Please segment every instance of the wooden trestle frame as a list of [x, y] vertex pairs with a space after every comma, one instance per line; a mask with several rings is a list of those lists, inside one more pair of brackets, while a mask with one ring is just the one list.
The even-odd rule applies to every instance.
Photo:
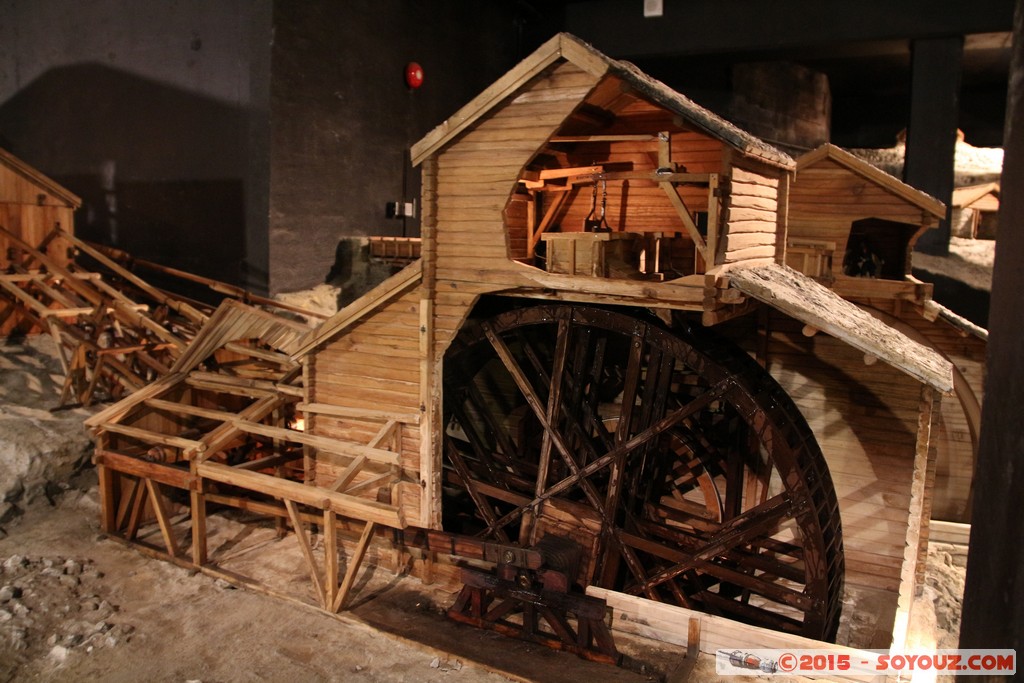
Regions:
[[[163, 547], [150, 547], [165, 556], [214, 573], [220, 572], [207, 547], [206, 517], [208, 505], [231, 507], [277, 517], [280, 531], [291, 525], [309, 572], [316, 604], [333, 613], [343, 609], [377, 525], [399, 528], [405, 525], [399, 508], [387, 501], [400, 478], [401, 421], [384, 418], [377, 434], [365, 444], [312, 435], [288, 424], [318, 408], [303, 404], [303, 366], [290, 357], [310, 328], [230, 300], [220, 307], [167, 375], [86, 421], [98, 432], [95, 460], [99, 472], [102, 527], [107, 534], [140, 544], [139, 528], [146, 521], [159, 527]], [[303, 468], [314, 450], [330, 452], [350, 460], [343, 474], [329, 487], [308, 486]], [[346, 528], [361, 524], [361, 534], [339, 583], [338, 534], [342, 519]], [[169, 490], [181, 492], [179, 503], [189, 521], [187, 529], [177, 532], [168, 507]], [[323, 563], [316, 560], [306, 526], [319, 526], [324, 536]], [[189, 553], [183, 549], [185, 533], [191, 536]]]
[[[83, 241], [58, 226], [37, 245], [30, 244], [0, 225], [0, 235], [23, 254], [19, 263], [0, 275], [0, 324], [14, 315], [28, 321], [30, 326], [53, 335], [65, 376], [58, 405], [91, 404], [99, 397], [115, 400], [165, 375], [212, 313], [212, 307], [174, 295], [151, 285], [109, 255], [108, 250]], [[198, 277], [219, 293], [315, 318], [324, 316], [251, 294], [239, 288]], [[104, 272], [87, 270], [74, 260], [66, 265], [46, 253], [48, 245], [56, 240], [69, 243], [76, 252], [94, 261]], [[189, 275], [172, 269], [163, 269], [164, 273], [185, 277]], [[122, 252], [114, 252], [124, 260], [131, 260]]]

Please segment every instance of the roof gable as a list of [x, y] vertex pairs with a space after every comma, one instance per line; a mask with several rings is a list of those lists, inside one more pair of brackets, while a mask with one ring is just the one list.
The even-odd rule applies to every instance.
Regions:
[[9, 152], [0, 147], [0, 164], [7, 168], [47, 193], [59, 199], [74, 209], [80, 208], [82, 202], [79, 197]]
[[1000, 185], [997, 181], [983, 184], [962, 187], [954, 189], [952, 199], [952, 205], [957, 208], [963, 208], [968, 207], [988, 195], [992, 195], [998, 200], [1000, 192]]
[[247, 305], [228, 298], [214, 312], [171, 369], [171, 373], [185, 373], [198, 366], [216, 351], [232, 341], [254, 338], [288, 355], [295, 351], [303, 338], [310, 330], [308, 326]]
[[412, 164], [416, 165], [440, 150], [458, 135], [509, 97], [519, 88], [559, 59], [563, 59], [600, 78], [614, 75], [640, 96], [675, 114], [700, 131], [724, 142], [743, 154], [777, 166], [789, 169], [794, 168], [794, 162], [789, 156], [713, 113], [641, 71], [630, 63], [612, 59], [578, 38], [566, 33], [556, 35], [411, 147]]
[[797, 173], [826, 159], [833, 161], [851, 171], [940, 219], [945, 216], [945, 205], [933, 197], [905, 183], [841, 148], [830, 143], [826, 143], [796, 159]]

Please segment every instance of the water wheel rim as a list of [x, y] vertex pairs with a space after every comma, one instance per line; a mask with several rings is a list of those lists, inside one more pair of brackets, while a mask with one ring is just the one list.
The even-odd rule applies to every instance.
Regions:
[[[669, 330], [642, 313], [578, 305], [554, 304], [513, 309], [465, 328], [445, 358], [444, 429], [446, 481], [455, 495], [468, 493], [480, 535], [504, 542], [534, 543], [545, 516], [575, 516], [582, 528], [599, 527], [590, 539], [592, 562], [582, 580], [810, 637], [832, 639], [837, 629], [843, 582], [842, 534], [836, 498], [826, 463], [807, 423], [777, 382], [743, 352], [705, 332]], [[718, 519], [700, 523], [686, 508], [686, 496], [702, 496], [710, 517], [717, 505]], [[619, 410], [612, 422], [615, 434], [602, 433], [600, 410]], [[600, 402], [613, 391], [621, 391], [621, 404]], [[723, 431], [739, 445], [714, 444]], [[667, 495], [684, 509], [666, 512]], [[692, 487], [686, 473], [674, 478], [679, 468], [694, 470]], [[750, 488], [753, 476], [761, 477], [762, 489]], [[511, 424], [531, 434], [513, 434]], [[767, 469], [757, 474], [759, 457]]]

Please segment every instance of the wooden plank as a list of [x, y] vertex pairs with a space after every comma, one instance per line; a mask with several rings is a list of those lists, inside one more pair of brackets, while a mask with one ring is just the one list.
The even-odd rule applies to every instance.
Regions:
[[353, 443], [348, 443], [295, 430], [271, 426], [245, 420], [235, 419], [232, 424], [241, 431], [296, 443], [312, 446], [318, 449], [334, 453], [356, 457], [363, 456], [372, 461], [390, 465], [400, 465], [400, 455], [383, 449], [365, 446]]
[[929, 539], [936, 542], [960, 545], [969, 545], [971, 526], [970, 524], [958, 523], [932, 519], [930, 522]]
[[374, 530], [374, 522], [367, 521], [357, 544], [349, 560], [344, 579], [330, 607], [330, 611], [337, 612], [343, 608], [353, 585], [357, 574], [363, 560]]
[[[690, 645], [691, 620], [699, 622], [700, 651], [713, 655], [720, 649], [736, 650], [764, 648], [797, 649], [828, 649], [840, 654], [849, 654], [854, 662], [863, 659], [874, 662], [874, 654], [830, 643], [745, 624], [722, 617], [661, 603], [594, 586], [587, 586], [587, 595], [603, 599], [612, 610], [612, 629], [632, 633], [686, 648]], [[885, 676], [850, 675], [849, 680], [881, 683]]]
[[180, 552], [176, 541], [174, 537], [173, 529], [170, 523], [168, 514], [162, 493], [159, 488], [159, 484], [153, 480], [148, 478], [144, 480], [157, 521], [166, 547], [169, 555], [173, 558], [177, 558]]
[[204, 451], [206, 447], [202, 442], [191, 439], [187, 439], [176, 436], [162, 434], [148, 430], [116, 424], [105, 424], [100, 428], [104, 431], [124, 435], [147, 443], [170, 446], [181, 449], [187, 453], [192, 452], [198, 453]]
[[393, 506], [279, 478], [270, 475], [239, 470], [216, 462], [203, 462], [198, 465], [197, 471], [202, 477], [289, 500], [322, 510], [333, 510], [340, 515], [384, 525], [393, 528], [403, 528], [405, 524], [400, 511]]
[[94, 462], [99, 466], [104, 467], [107, 472], [114, 471], [176, 487], [180, 489], [190, 490], [195, 488], [195, 482], [188, 470], [157, 463], [146, 461], [133, 457], [107, 450], [98, 449], [94, 456]]

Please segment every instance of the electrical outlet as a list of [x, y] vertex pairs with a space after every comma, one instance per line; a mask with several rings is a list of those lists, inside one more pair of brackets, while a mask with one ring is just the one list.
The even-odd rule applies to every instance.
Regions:
[[395, 202], [387, 202], [385, 208], [385, 214], [387, 218], [414, 218], [416, 214], [416, 201], [397, 201]]
[[644, 17], [648, 18], [653, 17], [659, 17], [663, 16], [663, 0], [644, 0], [643, 9], [644, 7]]

